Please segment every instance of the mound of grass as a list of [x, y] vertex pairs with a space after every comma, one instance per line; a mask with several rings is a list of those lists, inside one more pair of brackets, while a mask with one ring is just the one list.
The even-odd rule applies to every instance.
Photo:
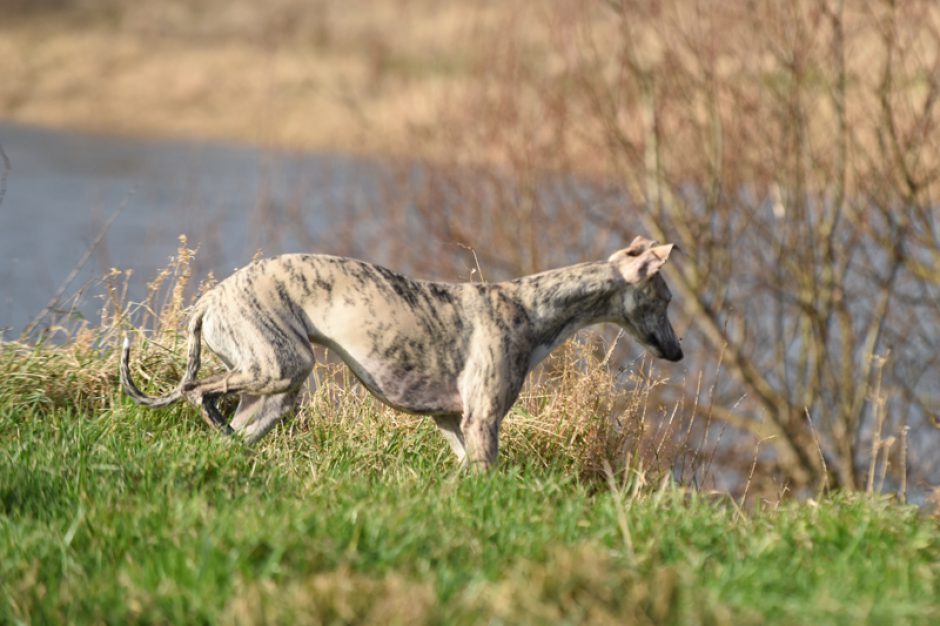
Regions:
[[392, 423], [375, 410], [338, 420], [302, 416], [251, 450], [208, 432], [191, 410], [148, 411], [117, 401], [112, 409], [97, 413], [0, 408], [0, 621], [7, 623], [593, 623], [934, 623], [939, 617], [940, 539], [935, 522], [914, 509], [876, 500], [839, 496], [814, 504], [787, 504], [743, 514], [729, 499], [711, 498], [665, 483], [657, 489], [633, 489], [629, 483], [598, 484], [573, 472], [570, 461], [531, 460], [512, 435], [502, 467], [487, 476], [466, 475], [457, 469], [429, 420]]
[[[657, 379], [644, 370], [622, 379], [592, 343], [572, 344], [532, 381], [504, 425], [500, 467], [486, 476], [461, 471], [430, 419], [403, 416], [377, 403], [335, 365], [319, 365], [298, 413], [252, 449], [209, 431], [193, 407], [182, 404], [156, 411], [135, 406], [118, 391], [116, 345], [131, 313], [113, 288], [114, 309], [97, 328], [79, 327], [59, 343], [4, 343], [0, 352], [0, 623], [467, 624], [764, 624], [840, 623], [931, 624], [940, 619], [940, 536], [935, 518], [889, 500], [837, 494], [815, 503], [758, 501], [746, 512], [729, 496], [707, 494], [684, 485], [674, 468], [699, 457], [676, 443], [690, 427], [656, 401]], [[150, 330], [138, 340], [134, 358], [140, 380], [153, 392], [175, 384], [183, 369], [181, 327], [190, 253], [183, 243], [177, 264], [160, 277], [134, 318]]]

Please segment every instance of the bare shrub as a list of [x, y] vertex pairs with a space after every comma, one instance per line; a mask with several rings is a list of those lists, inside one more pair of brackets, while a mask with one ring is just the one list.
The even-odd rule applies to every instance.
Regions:
[[[667, 275], [683, 311], [688, 372], [708, 371], [717, 353], [723, 354], [723, 372], [709, 410], [736, 431], [763, 442], [758, 471], [797, 489], [865, 487], [870, 465], [882, 462], [872, 446], [878, 405], [884, 407], [883, 438], [912, 428], [911, 449], [884, 456], [888, 484], [900, 484], [909, 466], [916, 483], [936, 482], [939, 468], [928, 451], [937, 441], [930, 422], [938, 407], [936, 303], [939, 261], [936, 206], [938, 94], [940, 90], [940, 10], [929, 1], [867, 3], [838, 0], [735, 3], [614, 1], [556, 3], [550, 11], [520, 6], [503, 28], [481, 42], [493, 52], [477, 69], [477, 81], [440, 114], [453, 157], [405, 167], [385, 206], [367, 215], [409, 243], [390, 252], [398, 267], [412, 266], [436, 276], [466, 277], [473, 267], [470, 248], [491, 280], [603, 255], [641, 233], [677, 244], [686, 256]], [[542, 37], [506, 38], [515, 21], [539, 23]], [[735, 468], [747, 472], [749, 454]]]

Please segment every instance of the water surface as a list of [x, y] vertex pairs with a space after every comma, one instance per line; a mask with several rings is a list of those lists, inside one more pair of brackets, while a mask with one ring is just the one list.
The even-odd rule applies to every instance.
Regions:
[[[85, 296], [77, 314], [96, 317], [100, 304], [96, 282], [112, 267], [134, 269], [131, 297], [142, 297], [145, 285], [177, 250], [179, 234], [188, 234], [191, 246], [200, 247], [195, 273], [200, 277], [211, 269], [220, 277], [247, 261], [261, 247], [266, 254], [305, 250], [316, 244], [318, 251], [338, 252], [338, 244], [328, 236], [343, 222], [349, 206], [376, 201], [376, 163], [334, 154], [291, 153], [219, 142], [127, 138], [39, 128], [0, 121], [0, 143], [13, 165], [7, 181], [7, 193], [0, 207], [0, 327], [8, 338], [16, 336], [39, 314], [91, 248], [92, 254], [66, 290], [67, 297], [83, 289]], [[97, 246], [92, 246], [115, 211], [117, 216]]]

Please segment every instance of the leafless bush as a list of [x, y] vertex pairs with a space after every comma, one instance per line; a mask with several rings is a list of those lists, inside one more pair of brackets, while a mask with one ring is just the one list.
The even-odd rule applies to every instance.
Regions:
[[[436, 276], [467, 277], [478, 259], [488, 280], [537, 270], [573, 260], [599, 258], [640, 232], [677, 244], [685, 254], [668, 275], [683, 311], [688, 372], [706, 371], [722, 353], [723, 370], [710, 411], [723, 422], [762, 441], [761, 470], [795, 488], [864, 487], [874, 465], [892, 481], [936, 481], [938, 468], [928, 450], [937, 441], [931, 423], [938, 406], [937, 325], [940, 243], [934, 194], [939, 170], [936, 97], [940, 91], [940, 9], [926, 1], [872, 3], [838, 0], [726, 3], [695, 0], [554, 3], [552, 9], [520, 8], [514, 19], [540, 21], [546, 38], [532, 45], [496, 35], [482, 43], [493, 51], [471, 90], [450, 103], [440, 118], [453, 146], [453, 159], [405, 167], [385, 206], [367, 216], [386, 224], [405, 245], [389, 253], [399, 267], [412, 265]], [[909, 426], [911, 450], [884, 443]]]

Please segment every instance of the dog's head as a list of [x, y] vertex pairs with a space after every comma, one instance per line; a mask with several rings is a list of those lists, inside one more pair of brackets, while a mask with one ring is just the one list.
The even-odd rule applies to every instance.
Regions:
[[659, 272], [668, 259], [674, 248], [674, 244], [660, 245], [642, 237], [636, 237], [628, 247], [613, 254], [609, 259], [623, 276], [630, 288], [625, 289], [618, 305], [618, 322], [633, 336], [657, 356], [673, 362], [683, 359], [683, 352], [666, 312], [671, 298], [671, 292]]

